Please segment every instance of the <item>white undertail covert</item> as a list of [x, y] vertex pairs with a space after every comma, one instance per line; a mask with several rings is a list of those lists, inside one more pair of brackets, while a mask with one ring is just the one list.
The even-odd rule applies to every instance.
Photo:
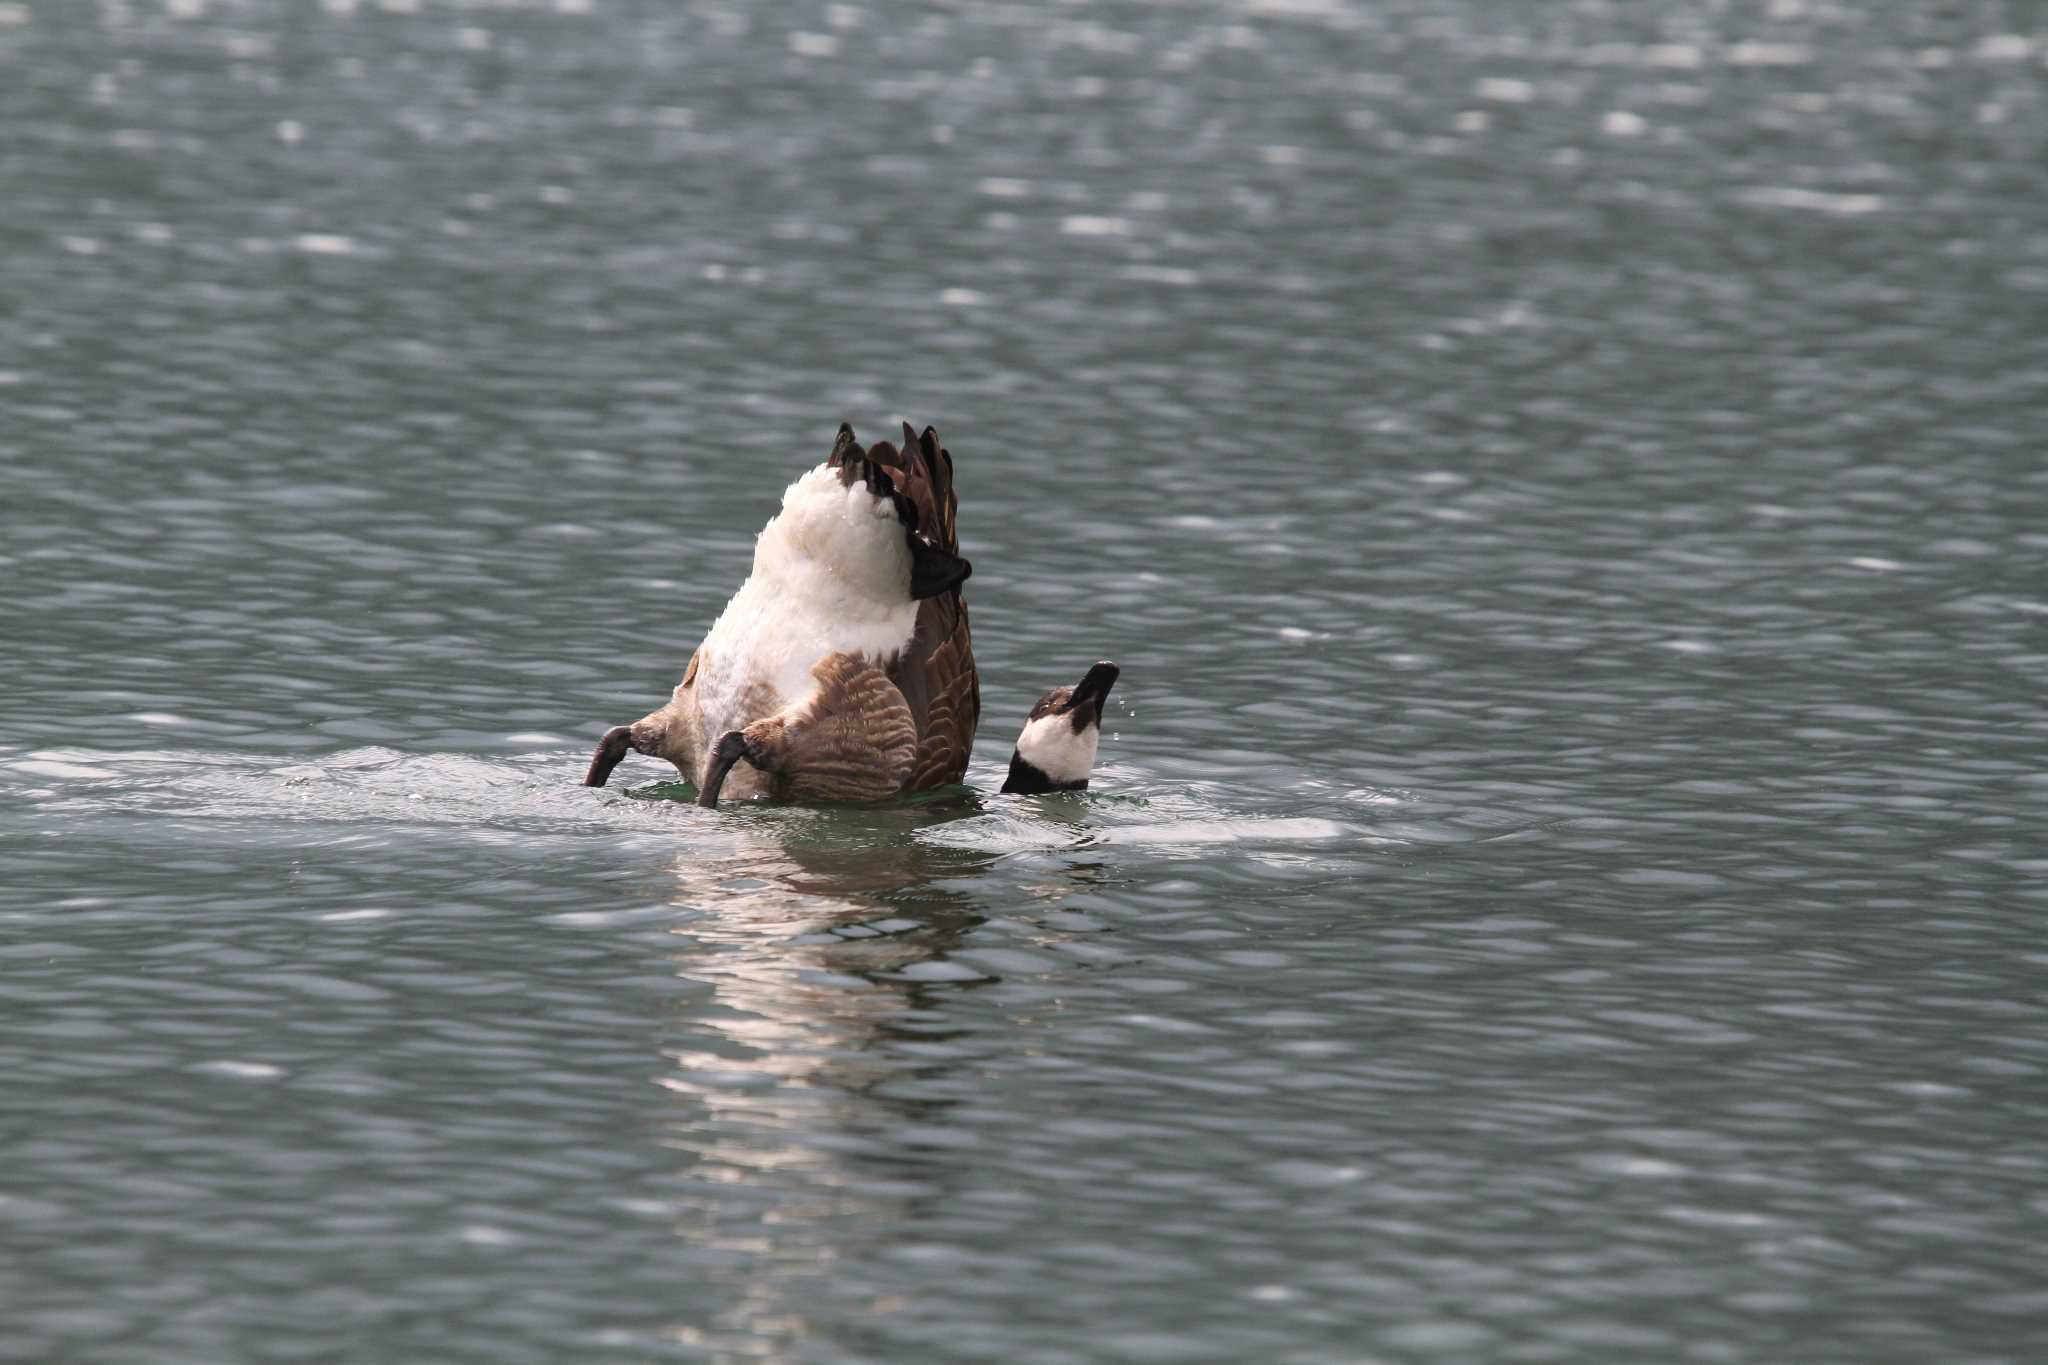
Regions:
[[751, 573], [707, 634], [702, 648], [707, 664], [696, 683], [707, 745], [737, 722], [744, 693], [757, 684], [771, 686], [786, 706], [803, 700], [815, 689], [812, 666], [828, 655], [847, 651], [883, 662], [907, 647], [917, 625], [918, 603], [910, 597], [911, 558], [892, 500], [871, 495], [864, 480], [843, 487], [838, 471], [821, 464], [787, 486], [780, 510], [757, 537]]

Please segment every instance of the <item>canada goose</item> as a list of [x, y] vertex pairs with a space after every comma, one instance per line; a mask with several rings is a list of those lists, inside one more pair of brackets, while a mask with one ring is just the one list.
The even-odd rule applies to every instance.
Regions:
[[1086, 790], [1097, 753], [1103, 703], [1120, 675], [1117, 664], [1102, 660], [1091, 667], [1077, 685], [1049, 690], [1032, 709], [1013, 750], [1008, 777], [1001, 789], [1003, 793], [1026, 794]]
[[751, 572], [695, 651], [668, 703], [632, 724], [613, 728], [602, 738], [583, 781], [601, 787], [628, 750], [666, 759], [699, 787], [699, 805], [714, 807], [721, 795], [811, 801], [872, 801], [958, 782], [965, 772], [981, 706], [962, 584], [972, 571], [958, 549], [952, 458], [929, 426], [919, 435], [906, 423], [901, 451], [883, 441], [863, 450], [845, 423], [827, 460], [788, 485], [780, 509], [757, 538]]

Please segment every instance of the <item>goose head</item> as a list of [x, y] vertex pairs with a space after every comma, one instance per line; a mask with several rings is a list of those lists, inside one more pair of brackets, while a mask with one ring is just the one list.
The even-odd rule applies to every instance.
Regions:
[[1020, 794], [1086, 790], [1096, 757], [1104, 702], [1121, 672], [1115, 662], [1103, 661], [1092, 666], [1078, 683], [1049, 690], [1033, 707], [1018, 738], [1002, 792]]

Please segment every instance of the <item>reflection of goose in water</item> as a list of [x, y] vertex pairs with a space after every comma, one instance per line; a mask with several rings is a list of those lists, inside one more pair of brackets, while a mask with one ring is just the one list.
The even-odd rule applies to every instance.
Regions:
[[[1006, 868], [990, 880], [1003, 888], [1003, 904], [988, 904], [978, 884], [1014, 853], [1014, 847], [984, 847], [971, 836], [950, 844], [928, 838], [938, 828], [987, 832], [983, 802], [968, 796], [936, 808], [930, 803], [877, 809], [852, 828], [841, 818], [798, 811], [777, 811], [773, 823], [726, 828], [738, 837], [721, 852], [700, 845], [674, 862], [675, 902], [695, 913], [674, 928], [695, 946], [675, 959], [680, 973], [713, 986], [724, 1011], [710, 1021], [736, 1041], [844, 1064], [855, 1041], [870, 1041], [883, 1020], [918, 1006], [920, 993], [984, 975], [943, 961], [971, 931], [994, 915], [1029, 914], [1030, 900], [1019, 906], [1014, 873]], [[1076, 858], [1051, 858], [1050, 874], [1024, 892], [1050, 909], [1096, 883], [1093, 856], [1076, 849]], [[793, 1065], [786, 1055], [773, 1069], [787, 1073]]]
[[712, 992], [696, 1000], [657, 1080], [677, 1097], [668, 1143], [685, 1156], [684, 1185], [716, 1186], [716, 1195], [682, 1203], [678, 1232], [731, 1259], [709, 1262], [731, 1293], [714, 1323], [694, 1325], [711, 1344], [744, 1343], [761, 1322], [805, 1315], [845, 1238], [834, 1226], [850, 1218], [872, 1227], [905, 1228], [963, 1182], [948, 1136], [962, 1129], [949, 1115], [977, 1087], [970, 1076], [984, 1053], [971, 1034], [932, 1028], [941, 995], [982, 974], [948, 970], [947, 956], [991, 917], [1027, 915], [1034, 899], [1048, 912], [1096, 883], [1090, 863], [1064, 860], [1020, 904], [1014, 879], [1004, 872], [983, 881], [1007, 851], [928, 844], [917, 836], [937, 826], [969, 827], [984, 814], [978, 799], [879, 808], [849, 827], [846, 815], [784, 809], [710, 831], [714, 842], [674, 861], [675, 901], [690, 912], [675, 925], [674, 971]]

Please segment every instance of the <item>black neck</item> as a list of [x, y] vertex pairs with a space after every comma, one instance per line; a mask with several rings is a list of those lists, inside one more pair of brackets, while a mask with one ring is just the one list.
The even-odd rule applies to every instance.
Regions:
[[1025, 760], [1019, 751], [1013, 750], [1008, 777], [1000, 791], [1006, 794], [1033, 794], [1085, 790], [1088, 786], [1088, 778], [1066, 783], [1055, 782], [1041, 769]]

